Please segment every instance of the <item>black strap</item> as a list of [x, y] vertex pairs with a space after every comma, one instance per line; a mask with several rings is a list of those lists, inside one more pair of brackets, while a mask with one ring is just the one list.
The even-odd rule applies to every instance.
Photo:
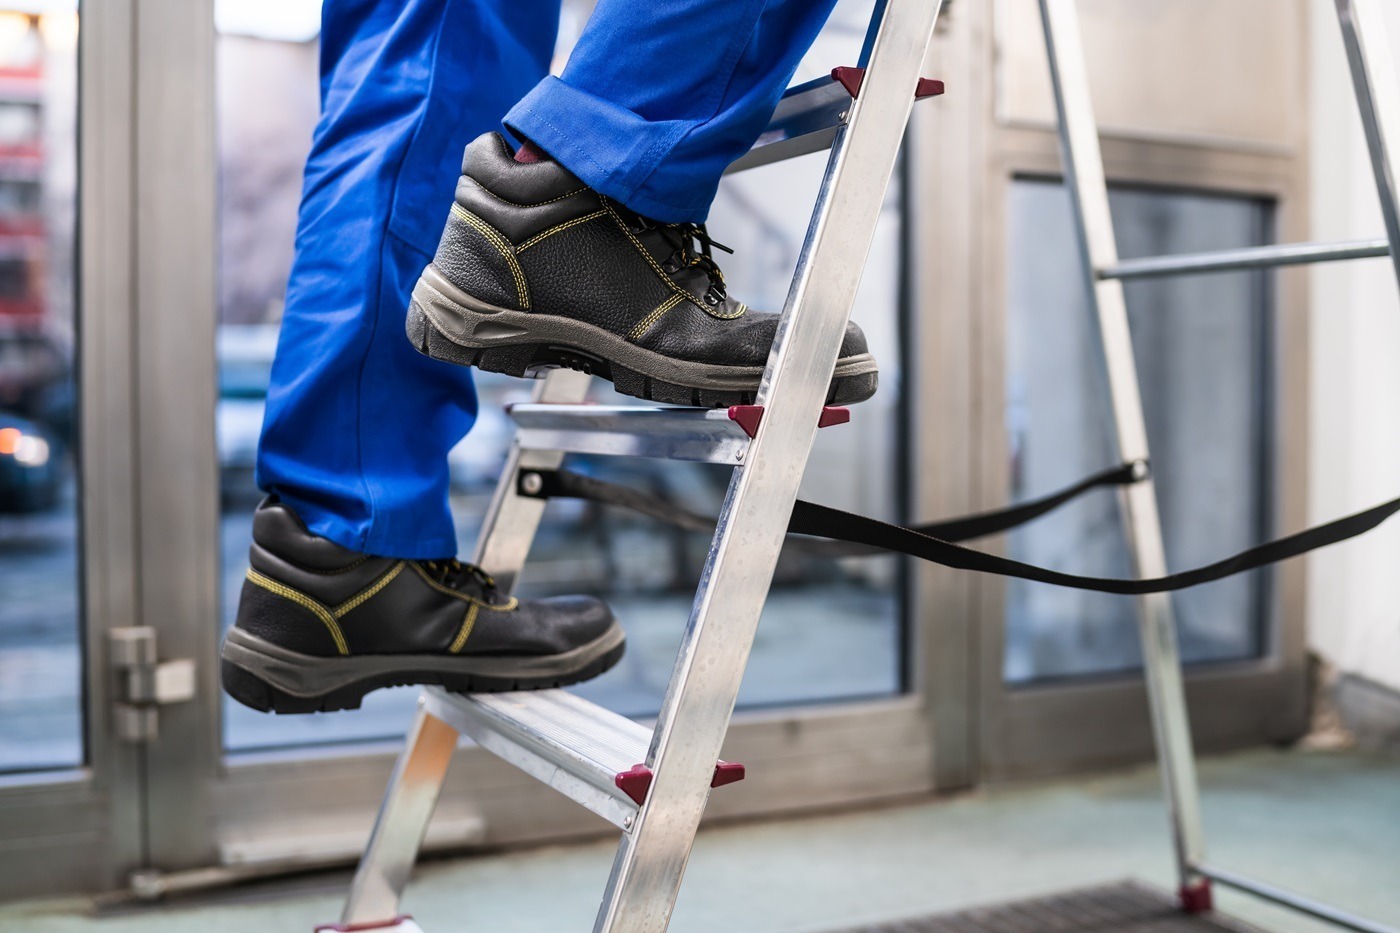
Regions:
[[1140, 579], [1097, 578], [1063, 573], [969, 549], [904, 527], [799, 500], [788, 528], [792, 532], [866, 543], [953, 568], [989, 573], [1084, 590], [1129, 595], [1168, 592], [1200, 585], [1280, 561], [1366, 533], [1400, 511], [1400, 498], [1365, 511], [1270, 542], [1209, 565], [1158, 578]]
[[[944, 566], [1099, 592], [1134, 595], [1174, 591], [1211, 582], [1297, 556], [1367, 533], [1400, 511], [1400, 499], [1257, 546], [1212, 564], [1158, 578], [1142, 579], [1097, 578], [1058, 572], [966, 548], [952, 542], [980, 537], [1024, 524], [1097, 487], [1132, 483], [1146, 477], [1145, 464], [1131, 464], [1098, 473], [1059, 492], [1002, 510], [908, 528], [798, 499], [788, 526], [788, 533], [813, 537], [790, 539], [787, 546], [807, 553], [836, 557], [895, 551]], [[682, 508], [663, 498], [566, 470], [522, 472], [517, 485], [522, 494], [542, 498], [579, 498], [627, 508], [687, 530], [711, 532], [716, 520]]]
[[[685, 509], [667, 498], [562, 469], [555, 471], [525, 471], [516, 484], [521, 494], [541, 498], [570, 498], [587, 500], [624, 508], [685, 530], [706, 533], [713, 531], [717, 519]], [[1099, 472], [1058, 492], [1004, 509], [914, 526], [911, 531], [949, 541], [965, 541], [998, 533], [1029, 522], [1096, 488], [1129, 484], [1147, 478], [1147, 462], [1139, 461]], [[855, 542], [838, 534], [818, 533], [817, 537], [836, 540], [791, 539], [786, 546], [805, 554], [835, 558], [872, 555], [888, 552], [889, 548], [878, 545]]]

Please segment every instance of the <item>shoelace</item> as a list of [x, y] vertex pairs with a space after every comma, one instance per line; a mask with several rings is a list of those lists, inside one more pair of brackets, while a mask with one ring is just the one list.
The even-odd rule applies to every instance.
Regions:
[[420, 562], [434, 577], [438, 583], [457, 590], [464, 583], [471, 579], [480, 585], [487, 596], [496, 593], [497, 585], [493, 578], [481, 568], [473, 564], [452, 558], [443, 560], [430, 560]]
[[733, 254], [733, 249], [713, 239], [709, 234], [704, 224], [688, 223], [661, 223], [633, 214], [638, 231], [658, 231], [674, 250], [662, 265], [667, 272], [675, 272], [685, 269], [698, 269], [706, 275], [709, 285], [704, 297], [708, 304], [717, 305], [728, 297], [723, 273], [713, 257], [712, 248]]

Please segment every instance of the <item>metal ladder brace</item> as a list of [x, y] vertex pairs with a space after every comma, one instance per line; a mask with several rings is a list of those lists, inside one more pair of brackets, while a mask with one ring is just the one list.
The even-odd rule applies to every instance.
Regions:
[[697, 409], [603, 408], [582, 405], [590, 377], [567, 371], [552, 372], [537, 390], [536, 404], [517, 406], [511, 412], [520, 429], [489, 509], [474, 561], [489, 570], [506, 592], [514, 587], [542, 515], [545, 501], [518, 493], [516, 482], [530, 484], [533, 470], [558, 469], [567, 451], [727, 463], [735, 468], [654, 732], [562, 690], [466, 695], [426, 688], [354, 880], [340, 923], [321, 930], [418, 930], [398, 907], [461, 733], [619, 826], [624, 831], [594, 928], [595, 933], [658, 933], [667, 927], [710, 788], [742, 777], [742, 767], [717, 761], [818, 423], [879, 214], [914, 100], [942, 89], [919, 78], [942, 0], [877, 0], [859, 67], [789, 89], [759, 145], [733, 167], [737, 170], [830, 147], [829, 161], [755, 405], [726, 414]]
[[[1107, 368], [1111, 410], [1120, 462], [1149, 461], [1146, 431], [1122, 282], [1126, 279], [1279, 266], [1345, 259], [1390, 255], [1400, 284], [1400, 91], [1377, 0], [1335, 0], [1385, 221], [1387, 239], [1337, 244], [1304, 243], [1123, 261], [1119, 260], [1075, 0], [1040, 0], [1056, 108], [1065, 179], [1070, 193], [1090, 308], [1096, 321]], [[1138, 598], [1139, 622], [1155, 741], [1173, 833], [1182, 907], [1191, 912], [1210, 909], [1212, 880], [1351, 929], [1373, 933], [1397, 933], [1394, 929], [1205, 863], [1199, 791], [1171, 602], [1165, 593]], [[1122, 488], [1122, 510], [1135, 576], [1156, 577], [1167, 573], [1156, 498], [1151, 480]]]

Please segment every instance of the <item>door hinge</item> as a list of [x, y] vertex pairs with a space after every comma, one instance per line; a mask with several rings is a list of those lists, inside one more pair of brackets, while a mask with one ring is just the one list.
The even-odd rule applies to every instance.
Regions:
[[158, 660], [156, 629], [150, 626], [132, 626], [113, 629], [109, 635], [109, 660], [114, 682], [113, 725], [116, 736], [124, 741], [147, 742], [158, 736], [160, 706], [189, 701], [196, 694], [196, 668], [194, 659]]

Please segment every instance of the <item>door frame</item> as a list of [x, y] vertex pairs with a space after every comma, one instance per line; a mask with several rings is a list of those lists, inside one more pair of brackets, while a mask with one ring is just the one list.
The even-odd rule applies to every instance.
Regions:
[[[917, 461], [924, 469], [942, 472], [943, 508], [927, 510], [928, 517], [1007, 506], [1010, 481], [1004, 426], [1007, 196], [1017, 177], [1060, 177], [1062, 167], [1054, 125], [1004, 119], [998, 112], [997, 91], [1005, 50], [998, 48], [997, 17], [1008, 9], [1007, 0], [993, 4], [957, 5], [947, 17], [946, 53], [939, 60], [949, 71], [952, 105], [920, 128], [916, 141], [932, 169], [921, 198], [919, 267], [927, 304], [966, 308], [961, 320], [946, 314], [932, 320], [944, 344], [936, 358], [940, 372], [920, 397], [927, 410], [950, 413], [938, 421], [953, 430]], [[934, 712], [941, 788], [1150, 761], [1153, 757], [1152, 732], [1142, 674], [1106, 675], [1010, 688], [1003, 683], [1004, 584], [995, 577], [950, 574], [940, 569], [924, 571], [940, 653], [928, 662], [941, 684]], [[1292, 740], [1306, 731], [1308, 695], [1304, 619], [1304, 565], [1296, 561], [1274, 568], [1264, 656], [1246, 662], [1186, 666], [1186, 689], [1196, 747], [1205, 751]], [[1101, 142], [1110, 183], [1267, 198], [1275, 203], [1275, 232], [1280, 242], [1304, 240], [1307, 233], [1307, 124], [1299, 118], [1289, 145], [1273, 147], [1205, 137], [1177, 138], [1120, 128], [1104, 128]], [[1305, 526], [1308, 374], [1306, 272], [1284, 269], [1274, 279], [1273, 515], [1279, 532]], [[1299, 29], [1297, 90], [1306, 87], [1306, 29]], [[1301, 2], [1289, 14], [1306, 18]]]
[[110, 717], [115, 686], [108, 672], [108, 631], [139, 624], [143, 614], [138, 576], [140, 530], [135, 492], [139, 442], [137, 438], [134, 273], [131, 248], [133, 218], [134, 130], [129, 116], [134, 110], [135, 6], [133, 0], [88, 0], [81, 4], [78, 45], [77, 360], [79, 415], [79, 576], [84, 763], [80, 768], [40, 774], [0, 775], [0, 897], [113, 887], [143, 861], [145, 797], [141, 790], [142, 750], [114, 738]]

